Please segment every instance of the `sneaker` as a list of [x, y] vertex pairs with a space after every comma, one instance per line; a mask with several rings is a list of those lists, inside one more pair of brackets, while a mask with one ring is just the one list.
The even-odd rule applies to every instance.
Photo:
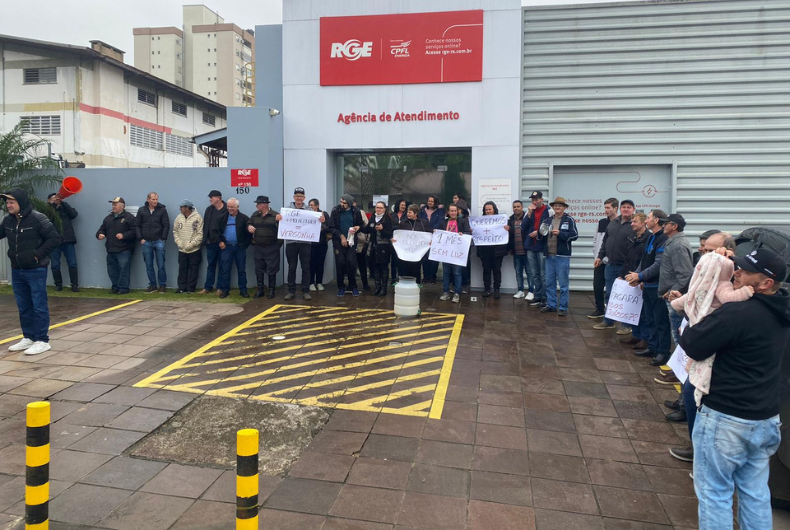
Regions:
[[552, 312], [556, 312], [556, 309], [548, 306], [545, 306], [540, 309], [541, 312], [544, 313]]
[[316, 285], [317, 290], [320, 291], [324, 291], [324, 286], [320, 283]]
[[596, 310], [588, 315], [587, 314], [587, 318], [592, 319], [599, 319], [604, 317], [605, 313], [597, 309]]
[[466, 286], [462, 286], [461, 294], [468, 294], [469, 290], [469, 286], [468, 285]]
[[13, 352], [26, 350], [34, 344], [34, 341], [28, 338], [23, 338], [22, 340], [15, 344], [9, 347], [8, 350]]
[[295, 297], [295, 293], [289, 292], [289, 293], [285, 295], [284, 300], [293, 300]]
[[444, 301], [448, 300], [450, 299], [450, 295], [448, 292], [444, 292], [439, 298], [439, 300]]
[[674, 373], [664, 375], [660, 375], [654, 378], [654, 382], [664, 385], [673, 385], [680, 382]]
[[41, 341], [36, 341], [28, 348], [24, 352], [25, 355], [35, 355], [43, 353], [51, 349], [50, 343]]
[[312, 284], [309, 286], [309, 290], [312, 291], [316, 291], [316, 285]]
[[[694, 477], [693, 472], [690, 472], [689, 475], [692, 480], [694, 479]], [[772, 504], [773, 506], [773, 503]]]
[[453, 303], [459, 303], [460, 301], [460, 296], [457, 292], [453, 297], [452, 300]]
[[670, 454], [677, 459], [686, 462], [693, 462], [693, 456], [694, 454], [693, 447], [674, 447], [669, 450]]
[[146, 295], [147, 294], [157, 292], [157, 287], [153, 285], [151, 285], [144, 291]]
[[606, 322], [602, 322], [592, 327], [597, 330], [613, 329], [615, 328], [614, 324], [607, 324]]
[[621, 328], [623, 329], [619, 329], [616, 333], [618, 335], [624, 336], [627, 335], [631, 335], [632, 331], [631, 328]]
[[525, 296], [525, 300], [529, 302], [530, 301], [534, 300], [534, 295], [532, 292], [528, 292]]
[[352, 296], [357, 297], [358, 297], [360, 293], [359, 293], [358, 289], [354, 288], [352, 290]]
[[339, 287], [337, 295], [338, 297], [342, 297], [346, 295], [345, 294], [346, 291], [344, 287], [340, 288]]
[[558, 312], [558, 316], [564, 317], [562, 316], [567, 316], [567, 310], [559, 310]]
[[159, 294], [166, 294], [166, 286], [164, 285], [160, 285], [158, 289]]
[[311, 300], [312, 298], [312, 297], [308, 292], [304, 292], [303, 295], [303, 299], [306, 300]]
[[524, 292], [522, 291], [518, 291], [513, 297], [513, 298], [518, 299], [524, 298], [525, 296]]
[[534, 300], [527, 304], [531, 307], [538, 307], [542, 305], [543, 305], [543, 301], [539, 300]]

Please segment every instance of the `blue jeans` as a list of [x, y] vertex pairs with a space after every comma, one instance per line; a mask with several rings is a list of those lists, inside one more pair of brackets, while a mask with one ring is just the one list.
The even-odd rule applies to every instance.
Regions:
[[[547, 256], [545, 261], [546, 279], [546, 286], [547, 304], [549, 308], [567, 311], [569, 303], [569, 284], [570, 262], [570, 256]], [[557, 299], [557, 283], [559, 283], [560, 292], [559, 305]]]
[[661, 354], [669, 354], [671, 343], [670, 324], [665, 301], [658, 297], [658, 291], [657, 286], [650, 287], [646, 285], [643, 291], [643, 298], [646, 309], [644, 313], [645, 317], [645, 324], [649, 329], [649, 333], [647, 337], [641, 337], [647, 341], [649, 347], [654, 353]]
[[47, 267], [38, 267], [33, 269], [12, 269], [12, 286], [18, 308], [21, 328], [24, 337], [34, 341], [49, 342], [48, 332], [50, 320], [46, 287], [47, 279]]
[[690, 439], [693, 439], [693, 433], [697, 410], [696, 401], [695, 403], [694, 394], [696, 389], [688, 377], [682, 387], [681, 397], [687, 416], [687, 421]]
[[516, 255], [514, 252], [513, 256], [516, 279], [517, 283], [518, 291], [524, 291], [524, 273], [528, 266], [528, 262], [526, 253], [523, 255]]
[[238, 276], [238, 284], [239, 292], [243, 293], [247, 291], [246, 262], [246, 249], [242, 249], [237, 245], [226, 245], [225, 249], [221, 250], [220, 259], [220, 270], [217, 285], [217, 290], [230, 291], [232, 266], [235, 262]]
[[665, 301], [667, 307], [671, 329], [672, 336], [674, 341], [677, 346], [680, 340], [680, 334], [679, 330], [683, 320], [683, 317], [676, 312], [671, 306], [671, 304], [669, 301]]
[[[149, 282], [149, 286], [165, 286], [167, 283], [167, 279], [165, 265], [165, 240], [151, 241], [146, 240], [142, 247], [142, 253], [146, 267], [147, 274]], [[157, 281], [157, 274], [154, 269], [154, 259], [156, 260], [158, 276], [158, 284]]]
[[50, 259], [51, 269], [54, 271], [59, 271], [61, 267], [61, 255], [64, 254], [69, 268], [77, 268], [77, 261], [75, 243], [62, 243], [51, 252]]
[[546, 301], [545, 278], [545, 256], [542, 251], [538, 251], [526, 250], [528, 266], [528, 279], [530, 291], [534, 294], [535, 301]]
[[205, 282], [204, 286], [205, 290], [209, 290], [213, 289], [218, 264], [220, 255], [219, 243], [210, 243], [206, 244], [207, 258], [207, 265]]
[[451, 275], [454, 279], [455, 293], [460, 295], [462, 288], [462, 267], [457, 265], [452, 265], [447, 263], [443, 263], [443, 292], [448, 294], [450, 289]]
[[[613, 264], [607, 264], [604, 271], [605, 281], [605, 303], [608, 304], [609, 299], [612, 288], [615, 280], [617, 279], [622, 268], [622, 264], [615, 265]], [[608, 319], [603, 319], [607, 325], [612, 325], [615, 323]]]
[[129, 250], [120, 252], [107, 254], [107, 263], [108, 275], [111, 281], [113, 293], [121, 291], [128, 292], [130, 283], [130, 268], [132, 252]]
[[763, 420], [747, 420], [724, 414], [703, 405], [697, 414], [693, 439], [695, 451], [694, 460], [694, 482], [696, 494], [699, 500], [699, 530], [727, 530], [733, 528], [732, 501], [734, 488], [738, 494], [738, 522], [742, 530], [763, 530], [772, 528], [772, 513], [768, 483], [770, 458], [777, 450], [781, 437], [779, 415]]

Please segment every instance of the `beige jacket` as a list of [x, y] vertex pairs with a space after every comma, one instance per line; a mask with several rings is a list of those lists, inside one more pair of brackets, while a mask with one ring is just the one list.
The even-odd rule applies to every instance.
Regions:
[[175, 220], [173, 230], [174, 240], [180, 252], [187, 254], [193, 253], [199, 250], [201, 246], [203, 238], [203, 219], [201, 215], [195, 211], [187, 218], [182, 214], [179, 214]]

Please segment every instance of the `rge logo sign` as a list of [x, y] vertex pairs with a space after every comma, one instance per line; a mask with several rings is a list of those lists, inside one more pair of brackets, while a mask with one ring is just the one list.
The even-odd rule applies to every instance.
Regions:
[[361, 42], [356, 39], [351, 39], [343, 43], [332, 43], [331, 47], [330, 58], [344, 58], [350, 61], [355, 61], [363, 57], [371, 57], [373, 42]]

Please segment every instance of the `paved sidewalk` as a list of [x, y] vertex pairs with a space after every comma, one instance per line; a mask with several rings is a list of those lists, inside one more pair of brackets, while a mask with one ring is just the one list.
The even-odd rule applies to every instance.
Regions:
[[[667, 448], [687, 442], [686, 426], [664, 422], [662, 402], [677, 395], [673, 389], [652, 382], [657, 371], [619, 342], [613, 331], [595, 331], [586, 315], [592, 307], [586, 295], [573, 295], [569, 317], [544, 314], [509, 296], [458, 305], [438, 301], [439, 290], [428, 285], [423, 294], [423, 308], [446, 312], [459, 310], [465, 317], [441, 420], [338, 409], [285, 476], [261, 476], [261, 529], [344, 530], [424, 529], [655, 530], [696, 528], [696, 506], [689, 465], [671, 458]], [[52, 401], [51, 529], [109, 528], [121, 530], [224, 529], [234, 528], [235, 472], [127, 457], [127, 450], [195, 398], [194, 394], [131, 386], [273, 305], [270, 301], [254, 301], [244, 305], [146, 301], [52, 331], [53, 351], [31, 358], [1, 350], [0, 357], [0, 528], [23, 528], [25, 404], [36, 399]], [[301, 305], [385, 308], [389, 301], [367, 296], [339, 299], [329, 289]], [[0, 312], [15, 311], [11, 297], [0, 297]], [[775, 528], [790, 528], [785, 513], [777, 513]]]

